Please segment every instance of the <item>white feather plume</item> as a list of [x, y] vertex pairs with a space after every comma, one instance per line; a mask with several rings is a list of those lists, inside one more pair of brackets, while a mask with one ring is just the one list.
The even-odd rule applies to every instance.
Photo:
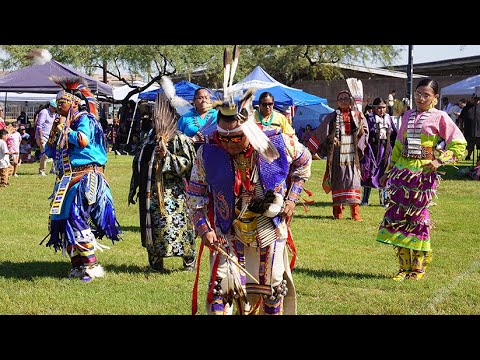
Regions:
[[358, 111], [362, 112], [363, 110], [363, 86], [362, 81], [355, 78], [347, 78], [346, 81], [350, 92], [354, 99]]
[[233, 55], [233, 60], [230, 71], [230, 75], [229, 84], [228, 83], [229, 89], [232, 85], [233, 81], [236, 71], [238, 65], [239, 57], [239, 49], [238, 45], [236, 45], [234, 46]]
[[279, 157], [278, 151], [276, 148], [266, 135], [260, 128], [251, 116], [247, 121], [242, 124], [242, 128], [244, 133], [248, 138], [250, 143], [258, 152], [264, 159], [270, 163]]
[[257, 124], [255, 120], [255, 112], [253, 106], [253, 101], [256, 88], [249, 88], [240, 101], [240, 110], [243, 109], [247, 110], [248, 116], [246, 120], [242, 122], [242, 128], [250, 143], [254, 148], [264, 159], [270, 163], [279, 157], [279, 154], [277, 149], [263, 131]]
[[223, 90], [223, 100], [228, 102], [230, 100], [229, 97], [229, 91], [228, 84], [230, 73], [231, 66], [229, 53], [227, 48], [225, 48], [224, 51], [224, 55], [223, 59], [224, 63], [224, 69]]
[[32, 60], [32, 64], [37, 65], [43, 65], [51, 61], [52, 57], [51, 53], [46, 49], [33, 49], [27, 54], [27, 58], [31, 60]]
[[165, 76], [162, 76], [160, 82], [161, 82], [161, 86], [168, 100], [170, 101], [171, 105], [177, 109], [177, 111], [185, 107], [189, 107], [189, 102], [186, 100], [178, 96], [176, 96], [176, 91], [174, 85], [172, 81], [169, 77]]

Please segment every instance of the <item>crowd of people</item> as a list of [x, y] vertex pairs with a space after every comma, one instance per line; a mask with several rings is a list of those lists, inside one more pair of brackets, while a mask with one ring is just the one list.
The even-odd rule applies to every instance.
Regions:
[[[422, 279], [432, 259], [430, 206], [440, 179], [437, 168], [463, 159], [466, 148], [469, 158], [477, 138], [468, 132], [477, 110], [477, 96], [469, 104], [462, 99], [455, 107], [442, 98], [442, 111], [436, 108], [439, 96], [436, 80], [423, 78], [414, 90], [415, 106], [403, 114], [401, 125], [398, 129], [391, 116], [393, 90], [386, 99], [378, 97], [362, 112], [357, 109], [351, 91], [343, 90], [338, 93], [336, 107], [315, 130], [309, 124], [300, 138], [296, 135], [289, 118], [274, 109], [275, 99], [270, 92], [261, 92], [257, 107], [253, 106], [254, 91], [250, 89], [236, 102], [225, 86], [222, 100], [213, 100], [208, 89], [200, 88], [195, 91], [192, 110], [180, 117], [175, 105], [175, 94], [159, 95], [152, 111], [141, 115], [133, 101], [126, 104], [111, 126], [102, 126], [92, 94], [82, 79], [56, 79], [55, 81], [63, 89], [38, 113], [34, 134], [27, 134], [28, 117], [24, 113], [19, 116], [11, 146], [7, 127], [0, 129], [0, 187], [8, 186], [8, 167], [12, 164], [14, 177], [21, 162], [31, 161], [32, 136], [40, 153], [38, 174], [46, 175], [46, 158], [53, 159], [51, 172], [55, 174], [46, 245], [70, 256], [69, 278], [87, 282], [105, 275], [95, 252], [108, 247], [99, 241], [105, 236], [113, 242], [121, 240], [121, 231], [110, 190], [104, 171], [107, 160], [107, 142], [111, 143], [113, 152], [120, 154], [130, 142], [126, 138], [135, 138], [127, 152], [133, 155], [128, 203], [139, 206], [140, 244], [145, 248], [149, 271], [165, 273], [164, 258], [182, 257], [184, 271], [198, 271], [193, 287], [195, 295], [198, 285], [199, 257], [204, 249], [209, 251], [210, 270], [205, 308], [208, 314], [296, 314], [296, 293], [293, 276], [296, 251], [290, 226], [304, 185], [310, 179], [312, 158], [327, 159], [321, 188], [332, 198], [332, 220], [343, 220], [345, 206], [349, 206], [353, 221], [362, 221], [359, 205], [369, 205], [371, 188], [379, 190], [379, 201], [385, 212], [375, 240], [394, 247], [400, 270], [392, 277], [397, 281]], [[235, 75], [235, 67], [225, 63], [226, 85]], [[192, 303], [193, 314], [197, 312], [197, 303]], [[201, 242], [197, 255], [196, 238]]]

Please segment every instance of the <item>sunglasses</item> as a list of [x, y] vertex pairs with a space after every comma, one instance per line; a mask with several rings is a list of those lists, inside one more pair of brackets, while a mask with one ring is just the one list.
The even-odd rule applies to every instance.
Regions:
[[218, 137], [221, 142], [227, 143], [230, 141], [233, 143], [239, 143], [243, 140], [244, 134], [239, 135], [235, 136], [229, 136], [231, 137], [220, 135], [219, 133]]
[[273, 103], [262, 103], [261, 105], [265, 107], [269, 106], [270, 107], [274, 105]]

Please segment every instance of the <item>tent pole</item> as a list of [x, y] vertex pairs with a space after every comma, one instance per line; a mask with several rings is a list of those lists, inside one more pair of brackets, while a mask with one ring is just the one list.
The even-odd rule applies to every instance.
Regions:
[[7, 113], [7, 99], [8, 91], [6, 91], [5, 94], [4, 109], [4, 114], [5, 118], [4, 121], [6, 125]]
[[133, 124], [135, 120], [135, 117], [138, 105], [138, 100], [135, 105], [134, 111], [130, 127], [129, 132], [127, 139], [127, 144], [126, 142], [127, 146], [129, 143], [130, 137], [132, 130]]

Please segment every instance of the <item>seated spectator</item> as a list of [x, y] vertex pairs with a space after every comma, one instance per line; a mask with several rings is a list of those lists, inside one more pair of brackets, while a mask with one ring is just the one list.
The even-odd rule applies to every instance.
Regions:
[[30, 133], [29, 135], [26, 131], [26, 127], [23, 125], [21, 125], [18, 130], [22, 138], [22, 139], [26, 139], [27, 141], [28, 142], [30, 138]]
[[17, 118], [17, 122], [19, 126], [29, 124], [29, 120], [28, 116], [25, 111], [21, 111], [20, 115]]
[[22, 138], [20, 146], [20, 162], [23, 163], [31, 163], [35, 162], [35, 158], [31, 153], [32, 148], [27, 138]]

